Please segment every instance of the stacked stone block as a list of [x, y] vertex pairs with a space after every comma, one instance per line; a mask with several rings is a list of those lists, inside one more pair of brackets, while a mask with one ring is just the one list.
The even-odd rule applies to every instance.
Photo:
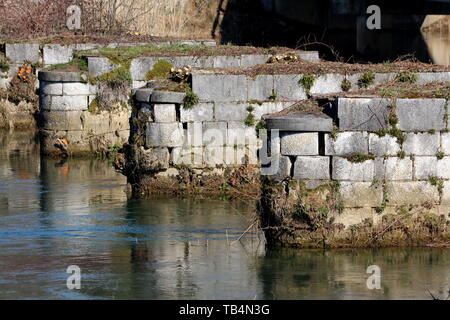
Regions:
[[[41, 136], [41, 149], [44, 154], [52, 154], [64, 152], [71, 154], [80, 154], [96, 152], [114, 145], [120, 146], [128, 140], [129, 132], [129, 122], [130, 112], [129, 108], [123, 107], [111, 112], [105, 111], [94, 113], [88, 110], [90, 102], [92, 102], [92, 89], [90, 84], [85, 81], [85, 76], [77, 72], [39, 72], [39, 78], [40, 82], [39, 125]], [[65, 147], [60, 143], [63, 139], [68, 142]]]

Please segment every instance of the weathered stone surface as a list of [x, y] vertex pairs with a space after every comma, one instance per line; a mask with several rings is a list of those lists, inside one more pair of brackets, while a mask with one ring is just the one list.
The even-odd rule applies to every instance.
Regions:
[[46, 96], [46, 100], [45, 97], [41, 97], [41, 104], [40, 106], [41, 110], [56, 111], [80, 111], [87, 110], [88, 106], [88, 96]]
[[192, 157], [192, 149], [190, 148], [180, 147], [173, 148], [173, 149], [171, 153], [171, 162], [175, 165], [191, 165], [193, 160]]
[[183, 144], [183, 128], [181, 123], [147, 123], [146, 142], [146, 147], [181, 147]]
[[298, 82], [302, 76], [299, 75], [274, 75], [274, 92], [279, 98], [291, 100], [303, 100], [307, 98], [304, 88], [300, 86]]
[[330, 180], [330, 157], [316, 156], [297, 156], [294, 166], [294, 178], [304, 180]]
[[252, 54], [248, 55], [241, 55], [240, 60], [240, 66], [243, 67], [249, 67], [257, 65], [266, 63], [267, 61], [270, 57], [270, 55], [261, 55]]
[[274, 89], [274, 75], [258, 75], [253, 78], [247, 78], [248, 90], [248, 99], [251, 100], [263, 100], [261, 101], [267, 100], [272, 93]]
[[63, 83], [51, 82], [40, 81], [40, 83], [39, 90], [41, 94], [48, 95], [62, 95], [63, 93]]
[[340, 182], [339, 192], [341, 196], [342, 204], [346, 207], [376, 207], [381, 206], [383, 199], [383, 189], [381, 185], [374, 185], [370, 182]]
[[[445, 181], [443, 182], [443, 186], [444, 186], [442, 190], [441, 203], [443, 205], [450, 206], [450, 181]], [[450, 210], [447, 210], [445, 213], [447, 214]]]
[[82, 80], [86, 81], [87, 79], [86, 75], [83, 74], [79, 72], [68, 72], [46, 71], [40, 71], [38, 74], [38, 78], [40, 81], [53, 82], [79, 82]]
[[247, 109], [249, 105], [248, 103], [216, 103], [214, 108], [215, 120], [220, 121], [244, 121], [247, 117], [249, 113]]
[[325, 155], [351, 155], [357, 153], [361, 153], [368, 154], [368, 132], [339, 132], [336, 139], [333, 139], [330, 134], [325, 134]]
[[445, 99], [398, 99], [396, 102], [396, 111], [398, 116], [399, 122], [398, 126], [401, 131], [423, 131], [434, 130], [438, 131], [445, 128], [445, 123], [444, 119], [445, 113]]
[[450, 133], [448, 132], [441, 132], [441, 151], [446, 155], [450, 155]]
[[439, 200], [439, 193], [437, 188], [433, 186], [427, 181], [413, 181], [409, 182], [391, 182], [386, 184], [386, 191], [388, 195], [389, 199], [389, 206], [408, 205], [421, 205], [425, 203], [437, 203]]
[[240, 122], [228, 122], [227, 143], [226, 141], [227, 146], [233, 146], [252, 145], [257, 146], [257, 140], [256, 131], [254, 127], [247, 127], [244, 123]]
[[5, 46], [5, 55], [11, 62], [20, 64], [27, 61], [33, 63], [38, 63], [40, 59], [40, 51], [39, 44], [35, 43], [19, 44], [11, 44], [7, 43]]
[[49, 45], [45, 45], [43, 48], [43, 55], [44, 65], [62, 64], [70, 62], [73, 58], [74, 49], [73, 46], [54, 44]]
[[345, 77], [344, 75], [336, 74], [325, 74], [320, 76], [316, 77], [315, 81], [311, 89], [311, 94], [326, 94], [333, 93], [342, 92], [341, 84], [343, 80]]
[[227, 138], [227, 122], [203, 122], [203, 145], [207, 146], [222, 147], [226, 144]]
[[221, 165], [225, 163], [225, 149], [226, 148], [222, 147], [206, 146], [208, 147], [203, 148], [203, 163], [209, 166], [212, 166]]
[[158, 60], [156, 57], [142, 57], [140, 58], [136, 58], [131, 61], [130, 70], [131, 76], [133, 80], [145, 80], [147, 72], [150, 71]]
[[153, 88], [147, 88], [143, 89], [139, 89], [135, 91], [135, 99], [140, 102], [144, 102], [148, 103], [150, 101], [150, 97], [152, 94], [154, 90]]
[[146, 171], [157, 171], [165, 169], [169, 167], [170, 154], [167, 148], [150, 148], [150, 149], [143, 151], [143, 155], [140, 161], [140, 168]]
[[372, 221], [376, 220], [376, 216], [373, 209], [369, 207], [364, 207], [362, 208], [348, 208], [342, 213], [338, 214], [334, 216], [334, 222], [337, 224], [342, 224], [347, 228], [358, 225], [362, 223], [367, 220]]
[[150, 98], [150, 101], [154, 103], [159, 103], [182, 104], [186, 95], [185, 93], [179, 92], [164, 91], [154, 90]]
[[176, 108], [174, 104], [157, 104], [153, 105], [154, 118], [155, 122], [168, 122], [168, 123], [177, 121], [176, 120]]
[[187, 108], [181, 107], [180, 114], [181, 122], [186, 122], [207, 121], [213, 121], [214, 117], [214, 104], [212, 103], [199, 103], [191, 108]]
[[261, 169], [261, 174], [264, 175], [268, 175], [272, 176], [275, 180], [279, 180], [280, 181], [286, 178], [291, 176], [291, 171], [292, 165], [290, 160], [289, 157], [285, 156], [276, 156], [272, 158], [272, 162], [268, 165], [263, 165]]
[[117, 127], [112, 127], [110, 119], [110, 112], [103, 111], [97, 114], [93, 114], [88, 111], [82, 112], [81, 118], [83, 125], [84, 130], [87, 134], [96, 135], [114, 131], [118, 129], [124, 129]]
[[388, 99], [370, 98], [338, 98], [338, 110], [339, 126], [340, 130], [352, 130], [375, 131], [388, 128], [387, 118], [391, 109], [388, 107], [391, 103]]
[[399, 180], [412, 180], [412, 176], [413, 166], [412, 159], [408, 158], [401, 159], [396, 157], [392, 157], [385, 160], [385, 179], [390, 181]]
[[428, 177], [433, 177], [437, 175], [437, 166], [438, 160], [436, 156], [421, 156], [419, 157], [414, 157], [414, 175], [415, 179], [422, 180], [427, 180], [430, 178]]
[[79, 131], [83, 130], [83, 123], [81, 119], [82, 111], [57, 111], [53, 112], [43, 111], [40, 114], [40, 127], [44, 129], [57, 131], [68, 130], [74, 130]]
[[355, 163], [351, 162], [344, 158], [340, 157], [332, 157], [332, 180], [363, 181], [372, 181], [374, 177], [375, 166], [373, 160], [368, 160], [361, 163]]
[[88, 60], [88, 69], [91, 76], [96, 77], [100, 76], [106, 73], [112, 72], [116, 67], [108, 58], [98, 57], [89, 57]]
[[297, 56], [306, 61], [315, 62], [321, 61], [320, 60], [318, 51], [303, 51], [296, 53]]
[[387, 135], [381, 137], [378, 135], [373, 133], [369, 133], [369, 153], [373, 154], [377, 156], [392, 156], [396, 155], [401, 150], [400, 146], [397, 142], [397, 138]]
[[300, 112], [289, 114], [289, 115], [265, 118], [266, 126], [267, 130], [278, 129], [284, 131], [306, 131], [327, 132], [331, 132], [333, 128], [333, 123], [332, 119], [328, 116], [324, 114], [312, 114]]
[[281, 111], [291, 105], [293, 103], [287, 102], [265, 102], [260, 105], [258, 104], [251, 104], [254, 108], [253, 114], [255, 119], [259, 120], [262, 119], [264, 115], [275, 113]]
[[419, 72], [421, 73], [416, 73], [418, 74], [418, 78], [417, 83], [420, 84], [424, 84], [434, 82], [449, 82], [450, 80], [450, 72]]
[[433, 134], [425, 133], [406, 133], [406, 141], [404, 142], [403, 149], [408, 155], [436, 155], [439, 149], [440, 143], [440, 134], [438, 133]]
[[202, 122], [189, 122], [187, 125], [186, 135], [186, 139], [185, 144], [190, 145], [188, 146], [202, 147], [203, 145], [203, 127]]
[[88, 83], [72, 82], [68, 83], [63, 83], [63, 95], [88, 95], [90, 94], [89, 85]]
[[319, 151], [319, 141], [317, 132], [309, 133], [291, 133], [283, 133], [281, 137], [281, 154], [291, 156], [298, 155], [318, 155]]
[[217, 68], [223, 68], [236, 67], [240, 67], [241, 63], [241, 57], [239, 56], [215, 56], [214, 59], [214, 67]]
[[450, 179], [450, 157], [447, 156], [437, 161], [437, 177], [445, 179]]
[[219, 102], [247, 101], [247, 80], [245, 76], [237, 75], [217, 75], [193, 74], [192, 79], [192, 88], [194, 93], [197, 94], [200, 100], [206, 102], [210, 102], [214, 101]]

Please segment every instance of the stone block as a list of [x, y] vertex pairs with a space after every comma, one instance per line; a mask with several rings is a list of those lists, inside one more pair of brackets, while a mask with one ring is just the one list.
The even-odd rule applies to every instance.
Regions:
[[87, 83], [73, 82], [66, 82], [68, 83], [63, 83], [63, 95], [69, 96], [76, 95], [89, 95], [90, 93], [89, 84]]
[[347, 228], [358, 225], [362, 223], [367, 220], [372, 221], [376, 220], [376, 216], [373, 209], [368, 207], [364, 207], [362, 208], [348, 208], [342, 213], [338, 214], [334, 216], [334, 223], [343, 225]]
[[[82, 111], [87, 110], [88, 106], [88, 96], [46, 96], [47, 98], [43, 104], [44, 99], [41, 99], [41, 105], [41, 110], [54, 111]], [[40, 97], [45, 98], [45, 97]]]
[[175, 165], [191, 165], [193, 160], [192, 157], [193, 157], [191, 148], [179, 147], [177, 147], [172, 149], [170, 161]]
[[184, 92], [163, 91], [158, 90], [154, 90], [150, 98], [150, 102], [157, 103], [181, 104], [182, 104], [186, 95]]
[[324, 114], [311, 114], [304, 112], [298, 112], [296, 113], [290, 114], [282, 116], [270, 117], [265, 118], [266, 126], [267, 129], [270, 130], [276, 129], [282, 131], [301, 131], [306, 132], [310, 131], [321, 132], [331, 132], [333, 129], [333, 123], [332, 118]]
[[274, 75], [258, 75], [253, 78], [247, 78], [248, 90], [248, 100], [259, 100], [264, 101], [268, 99], [271, 95], [274, 89]]
[[437, 160], [437, 165], [436, 170], [437, 168], [437, 172], [436, 176], [440, 178], [446, 179], [450, 179], [450, 157], [447, 156], [439, 160]]
[[192, 150], [193, 161], [193, 165], [197, 167], [201, 167], [203, 164], [203, 148], [201, 147], [193, 147]]
[[436, 156], [422, 156], [416, 157], [418, 156], [414, 157], [414, 175], [415, 179], [420, 180], [428, 180], [430, 176], [431, 177], [437, 176], [437, 166], [438, 160]]
[[297, 56], [306, 61], [312, 62], [316, 62], [320, 61], [319, 55], [318, 51], [301, 51], [296, 53]]
[[250, 127], [241, 122], [228, 122], [228, 129], [227, 136], [226, 145], [231, 147], [236, 146], [251, 145], [256, 146], [257, 142], [256, 129], [252, 126]]
[[43, 48], [43, 59], [44, 65], [64, 64], [70, 62], [73, 58], [74, 49], [73, 46], [65, 45], [53, 44], [51, 45], [45, 45]]
[[418, 79], [416, 83], [421, 84], [425, 84], [435, 82], [449, 82], [450, 80], [450, 72], [422, 72], [418, 73]]
[[397, 99], [396, 104], [396, 110], [399, 121], [398, 126], [401, 131], [424, 131], [433, 130], [440, 131], [446, 127], [444, 119], [445, 113], [445, 106], [446, 102], [445, 99]]
[[374, 177], [375, 169], [375, 165], [373, 160], [369, 160], [359, 163], [350, 162], [346, 158], [338, 157], [332, 157], [332, 180], [363, 181], [372, 181]]
[[203, 122], [203, 145], [206, 146], [213, 147], [211, 146], [218, 147], [222, 147], [226, 145], [227, 137], [227, 122]]
[[270, 57], [270, 55], [262, 55], [250, 54], [248, 55], [241, 55], [240, 67], [250, 67], [255, 66], [261, 64], [265, 64], [268, 60]]
[[191, 108], [187, 108], [181, 107], [180, 114], [181, 122], [186, 122], [207, 121], [213, 121], [214, 117], [214, 104], [212, 103], [199, 103]]
[[400, 145], [397, 142], [396, 138], [389, 135], [386, 135], [382, 137], [378, 135], [373, 133], [369, 133], [369, 153], [373, 154], [377, 156], [392, 156], [396, 155], [401, 149]]
[[109, 112], [104, 111], [97, 114], [93, 114], [88, 111], [84, 111], [81, 117], [83, 123], [83, 127], [85, 132], [91, 135], [96, 135], [114, 131], [117, 129], [112, 130], [111, 125], [110, 116]]
[[263, 165], [261, 169], [261, 174], [264, 175], [270, 175], [276, 180], [280, 181], [291, 176], [291, 172], [292, 164], [288, 156], [276, 156], [272, 158], [272, 162], [268, 165]]
[[383, 189], [381, 185], [374, 185], [370, 182], [341, 182], [339, 187], [339, 191], [341, 198], [343, 206], [352, 208], [359, 207], [376, 207], [381, 206], [383, 199]]
[[388, 99], [370, 98], [338, 98], [338, 107], [339, 129], [343, 131], [345, 130], [368, 131], [377, 131], [381, 129], [387, 129], [388, 127], [387, 119], [390, 112], [389, 104], [393, 104]]
[[183, 133], [183, 128], [181, 123], [147, 123], [146, 140], [146, 147], [182, 147], [184, 138]]
[[58, 131], [70, 130], [81, 131], [83, 130], [82, 113], [81, 111], [57, 111], [51, 112], [43, 110], [40, 114], [40, 127], [47, 130]]
[[197, 94], [200, 100], [206, 102], [222, 102], [247, 101], [247, 80], [245, 76], [241, 75], [217, 75], [193, 74], [192, 79], [192, 88], [194, 93]]
[[241, 65], [241, 57], [239, 56], [215, 56], [214, 59], [214, 68], [221, 68], [240, 67]]
[[131, 61], [130, 68], [130, 73], [133, 80], [137, 81], [146, 79], [146, 74], [152, 69], [154, 65], [158, 60], [157, 58], [153, 57], [143, 57], [139, 58], [136, 58]]
[[325, 155], [350, 155], [358, 153], [362, 153], [367, 154], [369, 149], [368, 136], [368, 132], [339, 132], [334, 140], [330, 134], [325, 134]]
[[396, 157], [392, 157], [385, 160], [385, 179], [389, 181], [402, 180], [412, 180], [413, 174], [413, 164], [411, 158], [407, 158], [401, 159]]
[[307, 98], [304, 88], [299, 85], [298, 81], [300, 80], [301, 76], [297, 75], [274, 75], [274, 91], [278, 98], [290, 100], [303, 100]]
[[441, 132], [441, 151], [446, 155], [450, 155], [450, 133], [448, 132]]
[[153, 88], [146, 88], [144, 89], [139, 89], [135, 91], [135, 100], [140, 102], [144, 102], [146, 103], [150, 102], [150, 98], [154, 90]]
[[151, 148], [144, 151], [139, 163], [141, 170], [148, 171], [153, 172], [151, 171], [156, 171], [166, 169], [169, 167], [170, 155], [168, 149], [164, 147], [165, 148]]
[[439, 203], [439, 193], [437, 188], [433, 186], [427, 181], [412, 181], [410, 182], [390, 182], [386, 184], [386, 190], [388, 197], [390, 206], [407, 205], [421, 205], [425, 203]]
[[311, 89], [311, 94], [325, 94], [342, 92], [341, 84], [345, 77], [344, 75], [336, 74], [325, 74], [317, 77]]
[[318, 155], [319, 151], [319, 140], [317, 132], [309, 133], [291, 133], [283, 133], [281, 137], [281, 154], [289, 156], [304, 155]]
[[438, 133], [433, 134], [427, 133], [406, 133], [406, 141], [404, 142], [403, 149], [408, 155], [435, 155], [439, 151], [440, 143], [440, 134]]
[[215, 120], [220, 121], [243, 121], [247, 118], [249, 113], [247, 109], [249, 105], [248, 103], [216, 103], [214, 108]]
[[10, 61], [14, 63], [21, 64], [25, 62], [38, 63], [40, 60], [40, 49], [39, 44], [35, 43], [19, 44], [10, 44], [6, 43], [5, 46], [5, 55]]
[[279, 102], [265, 102], [260, 105], [258, 104], [251, 104], [254, 108], [253, 114], [255, 119], [258, 120], [263, 119], [261, 118], [265, 115], [270, 114], [282, 111], [285, 108], [291, 105], [293, 103]]
[[51, 82], [40, 81], [40, 85], [39, 90], [41, 94], [48, 95], [62, 95], [63, 93], [63, 83]]
[[98, 77], [106, 73], [112, 72], [116, 67], [108, 58], [98, 57], [89, 57], [88, 60], [88, 66], [89, 74], [94, 77]]
[[169, 123], [172, 122], [176, 122], [176, 108], [174, 104], [154, 104], [153, 107], [154, 117], [154, 121], [157, 122], [165, 122]]
[[213, 166], [226, 164], [225, 163], [225, 147], [220, 147], [208, 146], [204, 148], [203, 149], [203, 163], [209, 166]]
[[186, 137], [185, 144], [190, 146], [201, 147], [203, 146], [203, 126], [201, 122], [189, 122], [187, 124]]
[[294, 179], [307, 180], [330, 180], [330, 157], [318, 156], [297, 156], [294, 166]]

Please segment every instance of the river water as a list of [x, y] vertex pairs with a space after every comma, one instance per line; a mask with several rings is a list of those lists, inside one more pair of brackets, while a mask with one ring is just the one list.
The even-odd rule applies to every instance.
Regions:
[[[234, 242], [247, 228], [255, 209], [253, 202], [175, 198], [157, 198], [145, 200], [126, 200], [126, 179], [114, 171], [107, 160], [58, 160], [40, 158], [36, 138], [30, 133], [0, 133], [0, 299], [418, 299], [430, 299], [429, 291], [437, 297], [447, 297], [450, 268], [450, 250], [437, 248], [365, 250], [293, 250], [265, 251], [263, 235], [248, 232], [239, 242]], [[381, 271], [381, 289], [369, 290], [366, 283], [369, 275], [366, 270], [369, 265], [378, 265]], [[81, 290], [69, 290], [66, 283], [68, 277], [67, 268], [74, 265], [81, 269]]]

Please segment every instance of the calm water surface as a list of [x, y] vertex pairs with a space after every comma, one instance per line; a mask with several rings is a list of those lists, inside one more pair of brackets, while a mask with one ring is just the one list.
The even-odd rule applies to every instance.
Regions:
[[[107, 161], [91, 160], [72, 160], [64, 161], [40, 158], [34, 136], [30, 133], [0, 134], [0, 299], [262, 299], [402, 299], [430, 298], [428, 290], [441, 297], [446, 297], [450, 272], [450, 250], [440, 249], [338, 250], [333, 251], [299, 250], [265, 251], [263, 237], [257, 234], [248, 234], [239, 242], [230, 245], [248, 226], [255, 207], [251, 203], [175, 198], [158, 198], [147, 200], [128, 200], [125, 193], [126, 181], [124, 177], [114, 172]], [[82, 272], [82, 290], [69, 290], [66, 285], [67, 267], [71, 265], [78, 265]], [[380, 266], [382, 273], [382, 290], [368, 290], [366, 268], [374, 264]]]

